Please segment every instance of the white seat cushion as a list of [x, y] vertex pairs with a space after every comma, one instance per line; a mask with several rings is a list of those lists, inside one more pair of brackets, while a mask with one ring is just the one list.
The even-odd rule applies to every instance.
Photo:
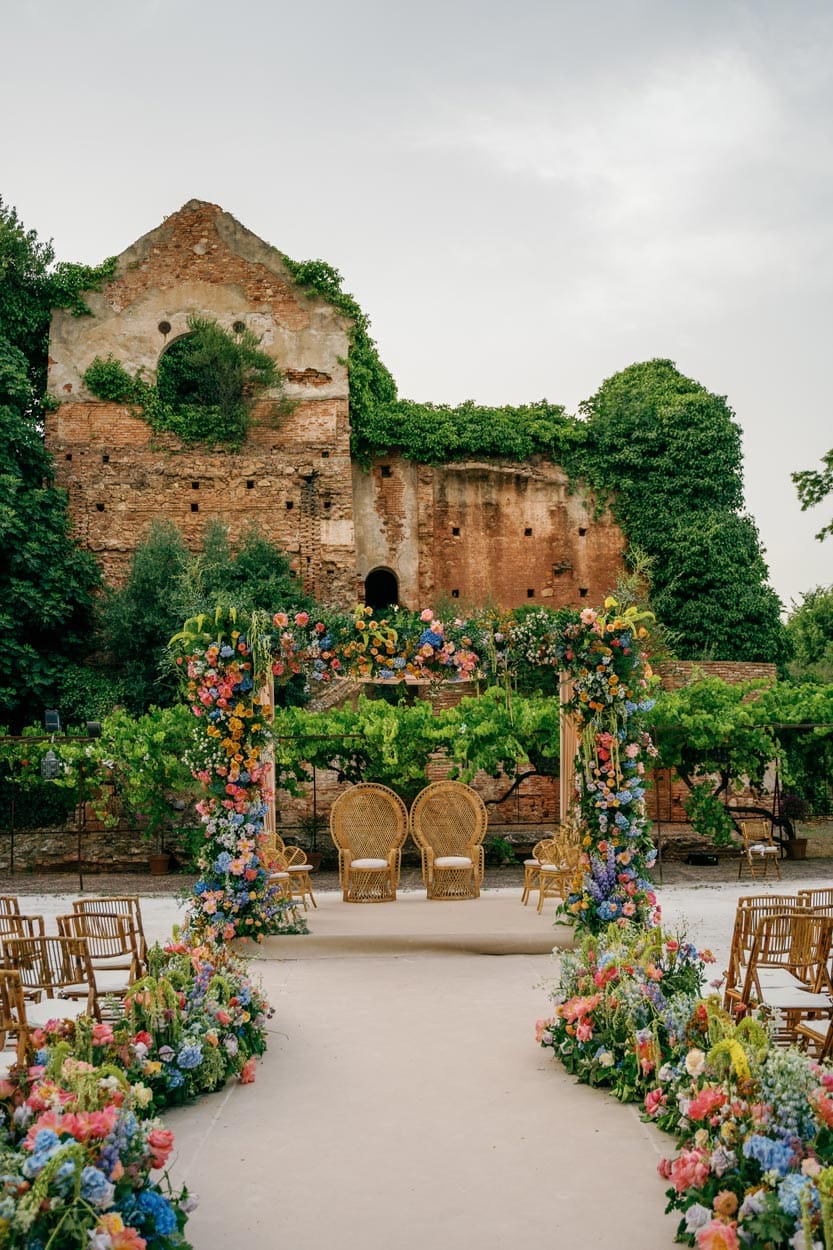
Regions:
[[540, 861], [533, 859], [528, 859], [523, 861], [524, 867], [540, 867]]
[[87, 1011], [87, 999], [61, 999], [47, 998], [36, 1004], [27, 1002], [26, 1014], [29, 1025], [42, 1027], [49, 1020], [75, 1019]]
[[283, 872], [279, 871], [270, 874], [269, 881], [281, 880], [288, 880], [290, 874], [287, 872]]
[[473, 866], [471, 858], [463, 856], [441, 856], [434, 859], [434, 868], [460, 868]]
[[764, 1004], [784, 1011], [793, 1010], [808, 1010], [830, 1011], [833, 1003], [828, 995], [781, 987], [763, 990], [762, 986]]
[[380, 858], [361, 858], [350, 861], [350, 869], [367, 870], [380, 870], [389, 868], [388, 861]]
[[566, 867], [552, 864], [541, 864], [541, 873], [562, 873], [566, 871]]
[[779, 854], [779, 849], [778, 847], [765, 844], [754, 844], [749, 848], [752, 853], [759, 854]]
[[804, 983], [787, 969], [774, 968], [757, 968], [757, 976], [762, 990], [779, 988], [804, 989]]
[[312, 866], [306, 863], [294, 864], [290, 866], [289, 870], [290, 874], [311, 872]]

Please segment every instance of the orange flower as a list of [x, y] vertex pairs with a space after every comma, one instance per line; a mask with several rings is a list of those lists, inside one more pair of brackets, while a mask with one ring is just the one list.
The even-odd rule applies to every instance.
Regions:
[[100, 1216], [96, 1231], [106, 1232], [109, 1236], [112, 1250], [146, 1250], [146, 1240], [140, 1236], [135, 1228], [125, 1225], [120, 1215], [114, 1212]]

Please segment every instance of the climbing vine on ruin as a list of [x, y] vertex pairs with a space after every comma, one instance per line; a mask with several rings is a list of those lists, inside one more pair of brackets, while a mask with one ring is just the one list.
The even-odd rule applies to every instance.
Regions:
[[84, 383], [99, 399], [130, 405], [157, 432], [172, 432], [187, 443], [201, 442], [239, 448], [246, 436], [254, 402], [269, 391], [274, 399], [273, 417], [278, 418], [288, 409], [289, 403], [280, 393], [283, 381], [273, 358], [259, 347], [259, 339], [248, 327], [229, 332], [212, 319], [192, 315], [188, 319], [188, 334], [174, 341], [159, 361], [155, 386], [139, 374], [133, 375], [113, 356], [95, 358], [84, 374]]

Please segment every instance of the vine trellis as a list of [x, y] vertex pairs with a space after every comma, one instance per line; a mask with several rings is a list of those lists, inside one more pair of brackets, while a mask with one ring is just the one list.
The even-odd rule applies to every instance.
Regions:
[[[284, 904], [269, 883], [268, 860], [270, 799], [274, 780], [271, 760], [274, 687], [301, 675], [320, 683], [332, 682], [347, 674], [367, 675], [368, 650], [352, 640], [337, 646], [324, 623], [312, 621], [306, 612], [247, 613], [220, 607], [213, 615], [192, 618], [172, 642], [199, 728], [192, 768], [207, 790], [198, 807], [205, 833], [189, 922], [201, 936], [222, 941], [243, 937], [258, 939], [280, 926]], [[655, 753], [640, 716], [651, 709], [652, 676], [644, 651], [650, 614], [608, 598], [600, 611], [587, 608], [558, 634], [541, 665], [561, 671], [561, 810], [574, 824], [582, 846], [581, 866], [564, 909], [578, 927], [598, 930], [611, 922], [649, 924], [657, 919], [656, 899], [647, 873], [656, 855], [645, 812], [645, 757]], [[454, 680], [472, 672], [477, 658], [468, 636], [462, 649], [449, 644], [443, 624], [425, 613], [426, 629], [412, 658], [396, 657], [395, 633], [365, 619], [366, 609], [358, 608], [355, 620], [357, 635], [377, 627], [392, 680], [416, 674]]]

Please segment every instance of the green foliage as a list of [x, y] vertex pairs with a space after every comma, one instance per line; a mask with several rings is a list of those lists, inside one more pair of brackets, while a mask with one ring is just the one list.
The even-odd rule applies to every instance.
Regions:
[[833, 585], [826, 587], [818, 587], [803, 594], [799, 605], [794, 605], [786, 624], [787, 633], [792, 647], [792, 659], [786, 668], [791, 679], [799, 681], [833, 682]]
[[[833, 492], [833, 448], [821, 457], [823, 468], [819, 470], [806, 470], [795, 472], [791, 475], [796, 487], [803, 512], [815, 506]], [[833, 533], [833, 519], [816, 534], [816, 538], [821, 541], [828, 535]]]
[[[218, 520], [208, 523], [202, 552], [191, 553], [173, 522], [155, 521], [134, 554], [125, 585], [108, 593], [101, 610], [101, 633], [103, 680], [111, 683], [116, 702], [121, 702], [136, 715], [153, 703], [165, 706], [177, 700], [178, 680], [167, 651], [168, 641], [179, 629], [183, 620], [215, 608], [218, 603], [234, 604], [242, 609], [272, 611], [276, 605], [290, 603], [299, 609], [312, 607], [280, 548], [253, 526], [245, 530], [236, 549], [229, 543], [228, 527]], [[90, 700], [96, 687], [97, 677], [88, 677]]]
[[82, 297], [85, 291], [99, 290], [115, 273], [115, 258], [110, 258], [97, 267], [68, 263], [53, 265], [54, 251], [51, 243], [38, 240], [35, 230], [26, 230], [15, 209], [5, 204], [0, 196], [0, 338], [26, 356], [28, 377], [36, 400], [45, 392], [50, 320], [54, 308], [67, 308], [76, 316], [87, 315], [89, 310]]
[[573, 481], [582, 479], [597, 492], [600, 505], [609, 502], [629, 541], [652, 560], [652, 607], [661, 621], [675, 634], [680, 657], [779, 661], [786, 651], [778, 597], [766, 584], [767, 569], [752, 518], [737, 515], [743, 501], [740, 430], [726, 401], [680, 373], [668, 359], [635, 364], [604, 382], [597, 393], [581, 406], [581, 420], [563, 443], [561, 461]]
[[674, 767], [694, 793], [685, 805], [703, 832], [712, 833], [727, 825], [707, 795], [722, 803], [730, 795], [733, 785], [745, 777], [757, 788], [772, 760], [779, 761], [785, 786], [806, 800], [812, 809], [822, 814], [828, 809], [831, 798], [829, 779], [833, 770], [833, 685], [796, 685], [790, 682], [729, 684], [718, 678], [699, 676], [680, 690], [659, 692], [649, 723], [658, 748], [657, 767]]
[[365, 462], [375, 455], [398, 450], [407, 458], [429, 464], [472, 458], [495, 457], [524, 460], [537, 453], [556, 457], [567, 423], [563, 407], [543, 400], [522, 406], [482, 406], [470, 400], [456, 406], [399, 400], [374, 407], [364, 414], [358, 438], [354, 431], [355, 454]]
[[729, 812], [707, 782], [703, 781], [694, 784], [682, 802], [693, 828], [698, 834], [711, 840], [715, 846], [731, 846], [735, 840], [735, 827]]
[[65, 495], [52, 486], [52, 466], [34, 421], [25, 356], [0, 335], [0, 626], [5, 641], [0, 656], [0, 711], [19, 725], [52, 700], [62, 670], [71, 658], [81, 652], [91, 619], [92, 595], [100, 577], [92, 555], [79, 549], [70, 536]]
[[[156, 432], [170, 431], [187, 443], [202, 442], [239, 448], [247, 433], [253, 401], [267, 390], [274, 392], [283, 385], [274, 360], [260, 348], [257, 336], [249, 328], [229, 334], [213, 320], [192, 315], [188, 320], [189, 333], [173, 342], [159, 360], [156, 387], [137, 375], [133, 377], [114, 357], [95, 358], [84, 374], [84, 382], [93, 394], [106, 401], [134, 405]], [[275, 416], [286, 410], [285, 401], [276, 405]]]

